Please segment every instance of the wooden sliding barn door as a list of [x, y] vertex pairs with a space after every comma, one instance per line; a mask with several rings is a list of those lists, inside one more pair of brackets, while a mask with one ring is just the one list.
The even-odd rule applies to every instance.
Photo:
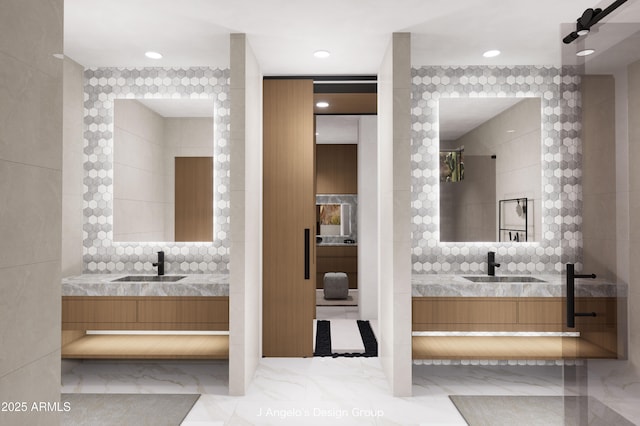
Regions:
[[315, 162], [313, 95], [313, 82], [309, 80], [274, 80], [264, 80], [263, 117], [264, 169], [263, 212], [263, 355], [269, 357], [304, 357], [313, 355], [313, 319], [315, 314]]

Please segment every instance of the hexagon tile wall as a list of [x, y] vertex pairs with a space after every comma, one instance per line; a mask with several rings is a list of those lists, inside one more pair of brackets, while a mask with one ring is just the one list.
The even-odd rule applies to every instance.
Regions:
[[[576, 263], [581, 269], [581, 183], [580, 106], [579, 76], [569, 68], [522, 66], [511, 67], [479, 66], [442, 67], [426, 66], [412, 69], [412, 146], [411, 150], [412, 196], [411, 200], [412, 222], [412, 273], [486, 273], [486, 251], [497, 251], [497, 261], [503, 264], [500, 273], [557, 273], [562, 271], [566, 262]], [[543, 167], [541, 181], [543, 190], [542, 229], [543, 241], [534, 243], [444, 243], [439, 241], [438, 99], [452, 97], [540, 97], [542, 102], [542, 145]]]
[[[191, 68], [98, 68], [85, 70], [84, 117], [84, 189], [83, 264], [84, 273], [153, 273], [152, 263], [156, 260], [156, 252], [163, 249], [166, 253], [166, 273], [228, 273], [230, 240], [228, 236], [229, 228], [229, 137], [230, 131], [229, 70], [203, 67]], [[180, 243], [168, 242], [146, 243], [123, 243], [113, 242], [113, 100], [122, 98], [183, 98], [212, 99], [214, 103], [214, 243]]]

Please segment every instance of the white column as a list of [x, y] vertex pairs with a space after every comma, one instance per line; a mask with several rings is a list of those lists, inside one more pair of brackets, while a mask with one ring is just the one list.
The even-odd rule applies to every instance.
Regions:
[[262, 282], [262, 73], [245, 34], [231, 34], [231, 113], [230, 162], [231, 172], [230, 215], [231, 221], [230, 278], [230, 331], [229, 366], [229, 386], [231, 395], [243, 395], [251, 381], [261, 356]]
[[379, 230], [379, 353], [383, 368], [390, 382], [393, 396], [411, 396], [411, 243], [410, 220], [410, 105], [411, 83], [410, 52], [410, 33], [395, 33], [382, 63], [378, 76], [378, 208]]
[[359, 308], [360, 319], [367, 320], [378, 320], [378, 269], [372, 265], [377, 265], [378, 260], [378, 219], [377, 202], [378, 198], [377, 175], [377, 116], [361, 116], [359, 124], [358, 157], [358, 277]]

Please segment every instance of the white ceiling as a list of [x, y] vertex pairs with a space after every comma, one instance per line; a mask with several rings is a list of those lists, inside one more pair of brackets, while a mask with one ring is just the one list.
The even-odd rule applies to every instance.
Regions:
[[[560, 65], [561, 39], [560, 23], [573, 23], [585, 8], [598, 6], [605, 7], [613, 0], [597, 3], [591, 0], [327, 0], [323, 2], [299, 0], [65, 0], [65, 54], [86, 67], [197, 66], [229, 67], [229, 33], [246, 33], [265, 75], [376, 74], [393, 32], [412, 32], [412, 60], [414, 65], [460, 65], [483, 64], [506, 65]], [[608, 21], [640, 22], [640, 1], [628, 0]], [[504, 53], [495, 59], [485, 59], [480, 55], [487, 49], [499, 49]], [[322, 61], [311, 55], [317, 49], [331, 50], [331, 57]], [[165, 57], [157, 61], [143, 57], [146, 50], [160, 51]]]

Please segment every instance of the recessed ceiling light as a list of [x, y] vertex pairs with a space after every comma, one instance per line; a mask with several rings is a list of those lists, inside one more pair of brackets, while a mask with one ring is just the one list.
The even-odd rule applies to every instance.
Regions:
[[592, 54], [596, 52], [595, 51], [594, 49], [584, 49], [582, 50], [577, 52], [576, 55], [579, 56], [587, 56]]
[[320, 59], [326, 58], [330, 56], [330, 52], [325, 50], [319, 50], [313, 53], [316, 58], [322, 58]]
[[509, 133], [515, 133], [515, 130], [511, 129], [510, 129], [505, 132]]
[[146, 57], [152, 59], [160, 59], [163, 57], [161, 53], [150, 51], [148, 51], [144, 53]]
[[483, 57], [488, 58], [492, 58], [497, 56], [500, 55], [501, 52], [498, 50], [489, 50], [483, 53]]
[[317, 102], [316, 105], [319, 108], [327, 108], [329, 105], [329, 103], [325, 101], [319, 101], [321, 102]]

